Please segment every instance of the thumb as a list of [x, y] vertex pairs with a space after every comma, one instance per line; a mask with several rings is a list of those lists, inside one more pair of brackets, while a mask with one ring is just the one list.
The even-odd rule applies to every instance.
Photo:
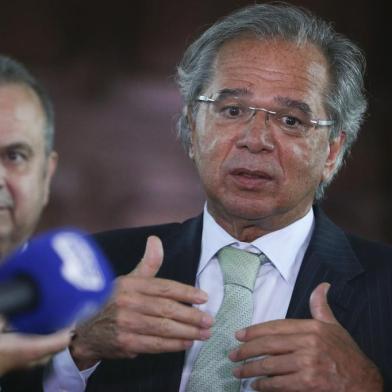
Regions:
[[330, 287], [329, 283], [324, 282], [318, 285], [313, 291], [310, 297], [309, 306], [310, 304], [310, 309], [313, 319], [332, 324], [339, 324], [334, 315], [328, 303], [327, 298], [327, 293]]
[[164, 254], [161, 240], [156, 236], [149, 236], [147, 240], [146, 245], [145, 252], [143, 257], [134, 270], [130, 273], [132, 276], [149, 277], [154, 277], [160, 268], [162, 263]]

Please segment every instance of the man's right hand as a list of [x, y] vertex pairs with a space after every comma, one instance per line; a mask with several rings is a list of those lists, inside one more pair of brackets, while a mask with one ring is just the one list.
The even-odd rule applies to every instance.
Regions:
[[109, 303], [96, 317], [77, 327], [75, 335], [70, 347], [70, 351], [77, 366], [81, 370], [91, 367], [99, 360], [110, 358], [133, 358], [142, 353], [156, 353], [182, 351], [190, 347], [194, 340], [206, 340], [211, 335], [210, 328], [213, 323], [213, 319], [210, 315], [186, 304], [201, 304], [207, 302], [207, 294], [197, 288], [170, 280], [155, 277], [163, 261], [163, 250], [161, 241], [158, 237], [150, 236], [147, 241], [145, 253], [142, 259], [134, 270], [127, 275], [117, 278], [115, 294]]

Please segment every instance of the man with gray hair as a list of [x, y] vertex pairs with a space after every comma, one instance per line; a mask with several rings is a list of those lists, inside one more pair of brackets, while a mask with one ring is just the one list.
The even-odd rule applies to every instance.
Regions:
[[178, 68], [178, 83], [185, 103], [178, 127], [181, 139], [200, 176], [207, 198], [203, 215], [181, 223], [99, 233], [97, 237], [118, 272], [116, 295], [99, 316], [78, 328], [69, 350], [56, 357], [51, 367], [52, 374], [45, 382], [45, 390], [100, 391], [317, 391], [379, 391], [392, 389], [391, 332], [392, 324], [392, 248], [349, 235], [336, 226], [323, 214], [317, 203], [339, 168], [356, 137], [366, 108], [363, 84], [364, 60], [360, 50], [350, 41], [334, 31], [331, 26], [305, 10], [282, 4], [260, 4], [243, 8], [214, 24], [188, 48]]

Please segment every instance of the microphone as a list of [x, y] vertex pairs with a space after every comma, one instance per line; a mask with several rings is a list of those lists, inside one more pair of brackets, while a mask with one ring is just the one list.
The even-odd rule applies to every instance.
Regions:
[[62, 229], [48, 232], [32, 239], [26, 244], [4, 260], [0, 268], [0, 314], [5, 316], [14, 330], [25, 333], [48, 334], [90, 317], [96, 313], [108, 299], [112, 291], [113, 273], [105, 256], [93, 239], [83, 232], [76, 229]]

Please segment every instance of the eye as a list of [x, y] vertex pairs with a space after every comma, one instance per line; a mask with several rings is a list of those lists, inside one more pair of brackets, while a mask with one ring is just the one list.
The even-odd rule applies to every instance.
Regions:
[[27, 154], [21, 151], [12, 149], [6, 152], [6, 157], [7, 161], [11, 162], [15, 164], [18, 164], [26, 161], [28, 157], [27, 158]]
[[217, 109], [219, 116], [220, 116], [226, 119], [238, 119], [243, 117], [246, 113], [246, 109], [247, 108], [242, 105], [229, 103], [230, 104], [222, 104], [218, 105]]
[[224, 109], [223, 112], [226, 116], [231, 117], [237, 117], [241, 115], [241, 108], [238, 106], [232, 105], [234, 106], [229, 106]]
[[297, 110], [282, 110], [277, 113], [272, 121], [276, 121], [276, 125], [280, 127], [284, 131], [288, 133], [295, 134], [302, 134], [306, 133], [311, 126], [312, 126], [309, 119], [309, 116], [301, 111]]
[[283, 126], [290, 128], [294, 128], [295, 129], [303, 126], [303, 122], [301, 120], [294, 116], [285, 114], [280, 116], [280, 120]]

